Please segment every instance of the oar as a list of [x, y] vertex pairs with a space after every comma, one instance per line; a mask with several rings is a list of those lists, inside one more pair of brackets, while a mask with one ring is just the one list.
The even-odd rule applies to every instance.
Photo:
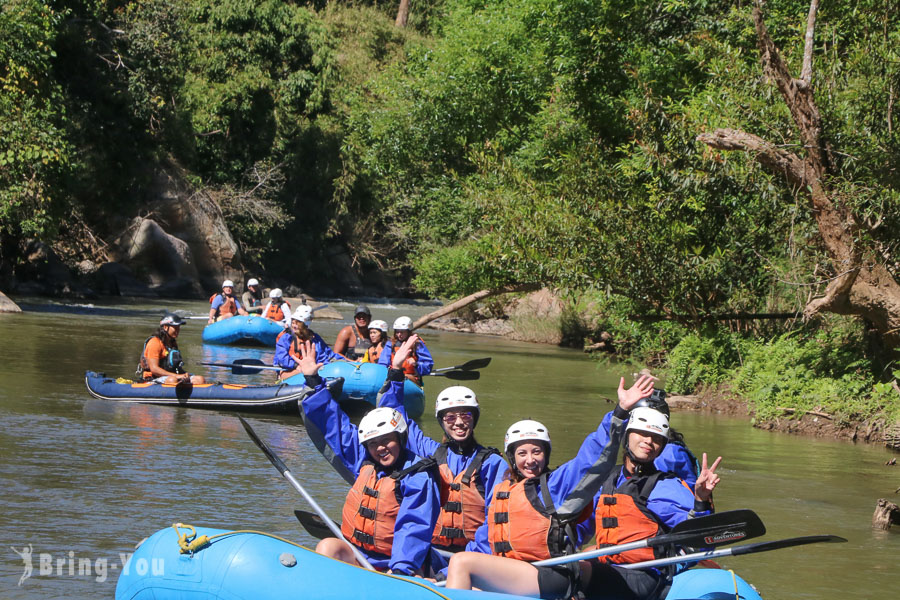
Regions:
[[762, 542], [711, 551], [690, 554], [635, 563], [619, 565], [620, 567], [628, 569], [642, 569], [672, 564], [693, 563], [724, 556], [735, 556], [817, 543], [842, 543], [848, 541], [844, 538], [833, 535], [816, 535], [791, 538], [767, 542]]
[[467, 371], [479, 369], [487, 367], [491, 361], [491, 357], [484, 358], [471, 360], [461, 365], [441, 368], [433, 370], [432, 374], [446, 371], [457, 370]]
[[[264, 453], [270, 461], [304, 498], [320, 517], [336, 538], [343, 540], [344, 538], [339, 528], [329, 519], [324, 511], [306, 491], [290, 472], [281, 460], [258, 436], [246, 420], [242, 416], [237, 417], [252, 440]], [[366, 568], [373, 571], [375, 570], [365, 557], [354, 544], [348, 544], [358, 562]]]
[[263, 370], [268, 370], [283, 371], [283, 368], [266, 365], [262, 360], [256, 359], [239, 359], [229, 363], [201, 362], [200, 364], [206, 366], [223, 367], [232, 369], [233, 374], [238, 375], [245, 375], [256, 374]]
[[445, 372], [434, 372], [425, 374], [429, 376], [438, 376], [445, 377], [452, 380], [466, 381], [479, 380], [481, 372], [477, 371], [447, 371]]
[[765, 526], [754, 511], [747, 509], [738, 509], [683, 521], [674, 527], [669, 533], [637, 541], [544, 560], [532, 563], [536, 566], [551, 566], [608, 555], [617, 554], [637, 549], [675, 544], [692, 547], [714, 547], [764, 535], [766, 531]]
[[[331, 537], [331, 532], [330, 528], [319, 515], [306, 511], [295, 509], [294, 514], [307, 532], [314, 537], [318, 539], [323, 539], [326, 537]], [[452, 553], [432, 546], [433, 550], [444, 557], [449, 558], [454, 554]], [[331, 520], [331, 524], [338, 528], [341, 526]]]

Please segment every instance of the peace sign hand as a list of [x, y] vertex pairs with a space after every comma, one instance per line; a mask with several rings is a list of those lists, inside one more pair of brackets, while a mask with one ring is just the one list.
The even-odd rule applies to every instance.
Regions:
[[722, 460], [720, 455], [711, 466], [708, 466], [708, 461], [707, 454], [703, 453], [702, 458], [700, 475], [698, 477], [695, 486], [695, 496], [699, 501], [707, 502], [711, 499], [713, 490], [718, 484], [720, 480], [719, 475], [715, 472]]

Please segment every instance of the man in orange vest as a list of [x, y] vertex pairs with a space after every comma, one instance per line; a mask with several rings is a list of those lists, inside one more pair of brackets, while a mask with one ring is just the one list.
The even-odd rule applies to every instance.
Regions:
[[219, 320], [230, 318], [238, 314], [246, 316], [249, 314], [243, 307], [241, 303], [234, 295], [234, 283], [230, 280], [225, 280], [222, 285], [222, 292], [213, 296], [210, 300], [211, 306], [208, 323], [211, 324]]

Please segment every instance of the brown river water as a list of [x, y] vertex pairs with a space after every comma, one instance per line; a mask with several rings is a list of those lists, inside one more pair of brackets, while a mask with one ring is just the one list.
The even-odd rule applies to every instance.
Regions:
[[[309, 545], [315, 543], [293, 518], [293, 508], [309, 508], [245, 434], [233, 413], [190, 409], [116, 404], [91, 398], [84, 385], [85, 369], [131, 377], [144, 339], [154, 331], [164, 308], [205, 312], [203, 302], [142, 301], [73, 306], [18, 298], [26, 313], [0, 317], [0, 599], [112, 598], [123, 559], [142, 538], [177, 521], [196, 525], [267, 531]], [[900, 467], [883, 466], [893, 455], [884, 448], [754, 430], [747, 419], [681, 412], [673, 414], [673, 426], [682, 431], [693, 452], [723, 455], [722, 482], [715, 492], [717, 509], [750, 508], [758, 513], [769, 531], [760, 541], [827, 533], [847, 537], [847, 544], [820, 544], [719, 560], [758, 588], [765, 599], [862, 599], [900, 596], [900, 532], [875, 532], [869, 526], [877, 498], [898, 499], [893, 493], [900, 484]], [[532, 417], [546, 423], [552, 436], [554, 463], [569, 458], [612, 405], [618, 378], [629, 373], [627, 367], [598, 363], [575, 350], [424, 329], [421, 333], [441, 368], [488, 355], [494, 359], [479, 381], [471, 382], [483, 407], [477, 434], [482, 443], [501, 447], [504, 430], [515, 420]], [[337, 517], [348, 487], [313, 447], [298, 416], [249, 416], [250, 422], [325, 509]], [[180, 346], [190, 370], [220, 381], [263, 382], [271, 375], [233, 376], [229, 370], [204, 368], [197, 363], [251, 357], [271, 359], [273, 350], [204, 346], [201, 342], [202, 321], [193, 321], [181, 331]], [[389, 322], [403, 313], [416, 318], [433, 307], [370, 303], [375, 317]], [[435, 394], [448, 382], [430, 377], [426, 384], [426, 412], [420, 423], [429, 435], [439, 435], [432, 413]], [[345, 317], [344, 321], [314, 321], [313, 327], [331, 344], [339, 328], [349, 323], [352, 303], [332, 302]], [[32, 572], [27, 573], [22, 552], [31, 551]]]

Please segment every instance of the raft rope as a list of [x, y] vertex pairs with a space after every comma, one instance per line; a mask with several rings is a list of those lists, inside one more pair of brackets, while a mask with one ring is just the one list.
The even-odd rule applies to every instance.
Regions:
[[738, 585], [737, 577], [734, 571], [730, 569], [729, 568], [729, 572], [732, 576], [735, 588], [735, 599], [737, 600], [741, 600], [741, 597], [739, 592]]
[[[210, 545], [214, 539], [236, 534], [257, 534], [275, 539], [305, 550], [309, 549], [295, 542], [273, 534], [254, 530], [238, 530], [225, 532], [211, 536], [204, 535], [197, 537], [195, 527], [188, 524], [176, 523], [171, 526], [175, 529], [181, 554], [191, 554]], [[444, 600], [451, 600], [450, 598], [431, 587], [417, 581], [387, 573], [375, 572], [379, 574], [406, 582], [424, 588]], [[182, 533], [179, 529], [189, 529], [190, 533]], [[358, 565], [350, 565], [359, 568], [363, 568]]]

